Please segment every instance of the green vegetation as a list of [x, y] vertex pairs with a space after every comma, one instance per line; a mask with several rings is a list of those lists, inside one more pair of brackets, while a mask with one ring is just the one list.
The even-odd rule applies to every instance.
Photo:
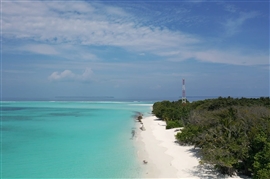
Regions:
[[166, 121], [168, 128], [178, 127], [177, 124], [184, 126], [184, 129], [175, 136], [181, 145], [193, 145], [202, 149], [200, 151], [202, 156], [201, 163], [213, 164], [221, 173], [231, 175], [235, 172], [241, 173], [257, 179], [264, 178], [270, 178], [270, 102], [269, 97], [253, 98], [237, 98], [235, 99], [230, 97], [226, 98], [220, 97], [216, 99], [209, 99], [186, 104], [182, 105], [181, 101], [172, 102], [168, 101], [157, 102], [153, 106], [153, 113], [158, 117]]
[[[188, 117], [189, 113], [190, 110], [188, 104], [187, 106], [183, 106], [181, 101], [172, 102], [168, 101], [161, 101], [163, 102], [158, 102], [154, 103], [152, 113], [156, 115], [157, 117], [166, 121], [167, 125], [170, 123], [170, 125], [178, 125], [175, 127], [181, 127], [185, 124]], [[175, 120], [176, 121], [178, 122], [176, 124]], [[170, 122], [170, 121], [174, 121], [174, 122]]]
[[166, 124], [166, 129], [176, 128], [179, 127], [183, 127], [183, 125], [181, 121], [168, 121], [166, 122], [167, 126]]

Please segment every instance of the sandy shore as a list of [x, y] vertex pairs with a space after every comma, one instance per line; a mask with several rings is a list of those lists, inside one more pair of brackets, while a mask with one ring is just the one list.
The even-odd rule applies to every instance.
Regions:
[[[228, 178], [232, 179], [232, 177], [228, 177], [219, 174], [215, 172], [209, 167], [203, 167], [199, 165], [199, 157], [197, 154], [198, 149], [194, 149], [194, 147], [186, 146], [181, 146], [174, 141], [176, 141], [174, 135], [176, 134], [175, 129], [165, 130], [166, 122], [159, 120], [154, 116], [142, 118], [142, 120], [145, 129], [144, 131], [140, 130], [141, 124], [138, 124], [137, 134], [136, 141], [138, 148], [138, 159], [142, 162], [143, 172], [143, 178], [208, 178], [215, 179], [222, 178]], [[147, 165], [143, 163], [143, 160], [147, 161]], [[242, 178], [237, 176], [233, 178]]]

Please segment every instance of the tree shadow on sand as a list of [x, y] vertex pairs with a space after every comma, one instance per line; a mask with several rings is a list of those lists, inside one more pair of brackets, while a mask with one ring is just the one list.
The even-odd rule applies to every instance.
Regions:
[[[155, 118], [157, 119], [154, 119], [154, 121], [163, 121], [163, 122], [165, 121], [159, 118]], [[157, 125], [164, 126], [166, 127], [166, 123], [164, 124], [157, 123], [159, 124]]]
[[[203, 179], [222, 179], [229, 178], [229, 176], [228, 175], [224, 175], [219, 172], [215, 169], [213, 165], [207, 164], [201, 164], [185, 172], [189, 173], [193, 176]], [[189, 154], [190, 153], [199, 160], [201, 159], [201, 157], [200, 150], [202, 149], [197, 148], [193, 148], [188, 150]], [[236, 178], [249, 179], [249, 177], [243, 176], [232, 176], [232, 178], [234, 177]]]

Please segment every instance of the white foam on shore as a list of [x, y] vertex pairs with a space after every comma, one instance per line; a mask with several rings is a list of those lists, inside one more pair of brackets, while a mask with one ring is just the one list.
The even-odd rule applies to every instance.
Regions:
[[[177, 143], [175, 139], [176, 129], [165, 130], [166, 124], [164, 121], [158, 120], [156, 116], [151, 116], [142, 119], [145, 131], [141, 131], [139, 128], [142, 124], [138, 124], [138, 133], [136, 139], [136, 144], [138, 148], [138, 159], [142, 164], [143, 169], [142, 178], [192, 178], [196, 179], [203, 178], [209, 178], [213, 179], [224, 178], [232, 179], [232, 177], [225, 176], [213, 171], [211, 167], [201, 166], [199, 164], [199, 157], [197, 154], [197, 150], [190, 146], [181, 146]], [[145, 160], [149, 163], [145, 164], [144, 165], [143, 160]], [[233, 178], [241, 178], [236, 176]]]

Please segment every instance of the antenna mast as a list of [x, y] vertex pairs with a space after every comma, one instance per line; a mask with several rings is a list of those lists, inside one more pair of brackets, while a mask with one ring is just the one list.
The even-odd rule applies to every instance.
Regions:
[[182, 103], [185, 104], [186, 102], [186, 98], [185, 85], [185, 79], [182, 79]]

